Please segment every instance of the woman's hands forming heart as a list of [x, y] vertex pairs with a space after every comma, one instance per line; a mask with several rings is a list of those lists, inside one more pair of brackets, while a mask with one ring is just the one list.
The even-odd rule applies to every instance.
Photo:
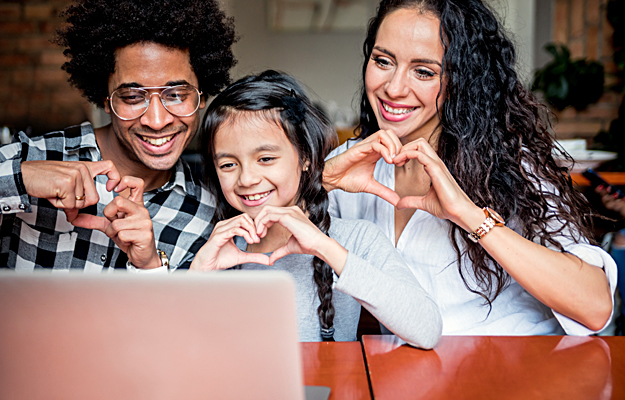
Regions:
[[375, 194], [392, 204], [396, 205], [400, 198], [394, 191], [376, 181], [373, 177], [375, 166], [379, 159], [383, 158], [387, 163], [392, 164], [394, 158], [402, 148], [402, 144], [394, 133], [390, 131], [381, 130], [350, 147], [347, 151], [325, 162], [323, 181], [326, 190], [341, 189], [345, 191], [354, 193], [365, 192]]
[[[399, 209], [410, 208], [422, 209], [439, 218], [450, 220], [469, 231], [473, 230], [462, 222], [460, 217], [468, 212], [474, 212], [477, 207], [464, 192], [457, 183], [445, 165], [428, 142], [422, 138], [403, 145], [392, 131], [381, 130], [351, 147], [343, 153], [327, 161], [324, 173], [324, 186], [329, 190], [337, 188], [349, 192], [365, 192], [374, 194], [394, 205]], [[398, 167], [404, 166], [407, 162], [414, 159], [423, 166], [431, 181], [430, 189], [425, 196], [410, 196], [401, 198], [396, 192], [376, 181], [373, 174], [376, 165], [380, 158]]]

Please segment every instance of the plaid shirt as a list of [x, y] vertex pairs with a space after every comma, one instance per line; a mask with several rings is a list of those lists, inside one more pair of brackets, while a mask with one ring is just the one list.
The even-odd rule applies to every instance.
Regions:
[[[100, 231], [75, 227], [68, 222], [63, 211], [54, 207], [49, 201], [28, 196], [22, 180], [21, 162], [31, 160], [82, 161], [101, 161], [101, 156], [92, 126], [87, 122], [79, 126], [70, 127], [64, 131], [52, 132], [40, 137], [30, 138], [20, 132], [17, 142], [0, 147], [0, 266], [21, 270], [32, 270], [36, 268], [49, 268], [55, 270], [83, 269], [87, 272], [99, 272], [116, 268], [126, 268], [127, 257], [112, 240]], [[192, 175], [189, 167], [183, 160], [179, 160], [169, 182], [159, 189], [144, 193], [144, 203], [152, 219], [157, 248], [164, 251], [169, 257], [171, 268], [188, 268], [195, 254], [209, 237], [213, 227], [210, 222], [214, 212], [214, 198]], [[107, 191], [105, 186], [108, 178], [104, 175], [95, 176], [96, 189], [100, 197], [98, 204], [86, 208], [80, 211], [103, 216], [103, 208], [118, 194]]]

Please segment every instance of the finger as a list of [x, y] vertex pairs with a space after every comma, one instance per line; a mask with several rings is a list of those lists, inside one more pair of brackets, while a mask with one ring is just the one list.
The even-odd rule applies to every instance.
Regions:
[[[77, 208], [82, 208], [97, 204], [100, 198], [96, 188], [95, 183], [88, 165], [91, 163], [81, 162], [76, 162], [72, 164], [77, 169], [78, 175], [74, 187]], [[80, 196], [85, 198], [83, 200], [79, 200]]]
[[88, 214], [79, 214], [71, 221], [71, 224], [77, 227], [94, 230], [98, 230], [104, 232], [110, 223], [110, 221], [106, 218], [92, 215]]
[[395, 133], [391, 130], [380, 130], [381, 134], [380, 138], [381, 142], [388, 148], [390, 155], [390, 160], [391, 162], [387, 161], [387, 162], [392, 163], [392, 160], [401, 150], [402, 146], [401, 142]]
[[256, 227], [253, 219], [247, 214], [241, 214], [240, 217], [240, 226], [244, 229], [249, 232], [253, 239], [253, 241], [252, 242], [248, 241], [248, 243], [257, 243], [260, 241], [260, 237], [258, 235], [256, 231]]
[[144, 236], [148, 237], [152, 236], [152, 231], [153, 227], [150, 219], [125, 218], [122, 219], [116, 219], [112, 221], [106, 228], [104, 233], [108, 235], [106, 236], [112, 237], [118, 234], [123, 231], [139, 231], [144, 232]]
[[425, 196], [407, 196], [402, 198], [397, 202], [396, 207], [399, 210], [411, 208], [409, 209], [423, 209], [423, 205]]
[[[151, 259], [153, 249], [155, 254], [156, 252], [154, 246], [155, 246], [153, 236], [149, 235], [146, 235], [146, 231], [143, 229], [119, 229], [116, 234], [119, 242], [126, 245], [133, 245], [133, 251], [150, 251], [149, 255]], [[115, 235], [110, 235], [111, 238], [115, 237]], [[112, 229], [110, 232], [113, 233]], [[112, 226], [113, 224], [109, 225]]]
[[376, 181], [373, 181], [367, 186], [366, 190], [367, 192], [375, 195], [395, 206], [400, 199], [400, 196], [396, 192], [385, 186]]
[[292, 253], [288, 248], [286, 245], [277, 249], [273, 252], [269, 258], [269, 262], [271, 266], [272, 265], [278, 260]]
[[381, 143], [372, 143], [371, 146], [372, 150], [373, 150], [381, 155], [384, 160], [389, 164], [393, 164], [393, 158], [395, 157], [396, 153], [395, 153], [383, 144]]
[[248, 230], [242, 227], [239, 227], [237, 228], [230, 229], [225, 237], [229, 240], [235, 236], [239, 236], [244, 238], [248, 244], [253, 243], [258, 243], [259, 241], [260, 240], [255, 240], [254, 236], [255, 234], [253, 226], [251, 229], [254, 234], [253, 234]]
[[[74, 188], [75, 196], [74, 194], [75, 204], [74, 202], [76, 208], [82, 208], [86, 205], [92, 205], [95, 197], [95, 201], [97, 204], [98, 198], [93, 181], [89, 178], [88, 171], [87, 167], [79, 167], [79, 173], [75, 179]], [[84, 186], [89, 186], [89, 185], [93, 186], [93, 192], [90, 193], [89, 199], [87, 199], [87, 194]], [[90, 204], [87, 204], [87, 200], [89, 200]]]
[[242, 214], [228, 220], [219, 222], [214, 228], [213, 233], [222, 236], [233, 237], [232, 230], [235, 229], [242, 229], [247, 235], [236, 234], [245, 238], [248, 243], [258, 243], [260, 240], [256, 232], [256, 228], [252, 219], [246, 214]]
[[270, 228], [273, 224], [277, 222], [286, 227], [284, 221], [280, 221], [285, 214], [285, 208], [277, 207], [265, 206], [257, 216], [254, 221], [256, 229], [257, 234], [261, 235], [261, 232], [265, 230]]
[[79, 210], [77, 209], [62, 209], [66, 215], [66, 218], [68, 222], [72, 223], [72, 222], [78, 215]]
[[134, 202], [143, 204], [144, 183], [143, 179], [131, 176], [124, 176], [119, 183], [115, 188], [115, 192], [119, 193], [129, 188], [130, 190], [130, 194], [128, 197], [128, 199]]
[[89, 163], [87, 165], [91, 173], [91, 179], [98, 175], [106, 175], [108, 179], [106, 186], [107, 190], [111, 191], [117, 186], [121, 179], [120, 175], [113, 163], [113, 162], [109, 160], [100, 161]]
[[149, 213], [142, 203], [132, 201], [122, 196], [117, 196], [103, 209], [103, 213], [110, 221], [116, 220], [120, 218], [131, 217], [135, 216], [141, 219], [150, 219]]
[[270, 257], [264, 254], [260, 253], [245, 253], [241, 252], [240, 258], [238, 264], [247, 263], [253, 263], [265, 265], [271, 265], [270, 262]]

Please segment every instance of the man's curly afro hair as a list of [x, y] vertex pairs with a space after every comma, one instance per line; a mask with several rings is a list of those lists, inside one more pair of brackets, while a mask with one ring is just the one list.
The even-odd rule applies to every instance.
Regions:
[[189, 50], [191, 66], [198, 78], [200, 91], [207, 95], [214, 95], [230, 82], [229, 70], [236, 64], [231, 48], [236, 39], [233, 21], [222, 12], [217, 0], [84, 0], [67, 8], [62, 14], [69, 24], [57, 31], [55, 42], [68, 48], [63, 53], [70, 59], [61, 67], [70, 74], [69, 82], [81, 91], [88, 100], [100, 107], [104, 107], [104, 101], [108, 94], [108, 79], [115, 70], [115, 50], [135, 43], [152, 42], [179, 49]]

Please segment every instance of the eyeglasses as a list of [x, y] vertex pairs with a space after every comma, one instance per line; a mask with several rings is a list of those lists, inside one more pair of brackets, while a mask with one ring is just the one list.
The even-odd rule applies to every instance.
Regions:
[[[146, 87], [130, 88], [120, 88], [114, 91], [107, 99], [110, 103], [112, 110], [117, 117], [123, 120], [131, 120], [141, 117], [147, 110], [153, 95], [158, 95], [162, 104], [168, 112], [179, 117], [186, 117], [195, 113], [199, 107], [202, 92], [192, 85], [178, 85], [176, 86]], [[161, 90], [158, 92], [154, 92], [150, 93], [151, 90]]]

